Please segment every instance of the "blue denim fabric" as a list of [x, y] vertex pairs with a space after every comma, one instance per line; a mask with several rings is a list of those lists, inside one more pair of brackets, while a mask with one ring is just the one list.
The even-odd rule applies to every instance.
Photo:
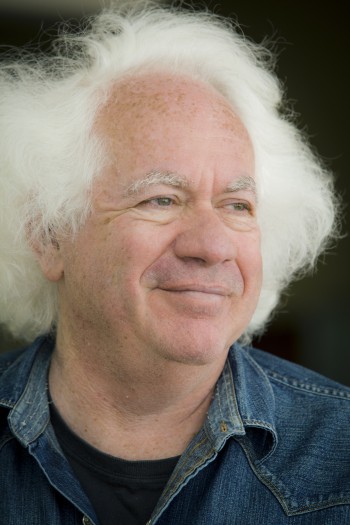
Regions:
[[[350, 389], [303, 368], [265, 353], [235, 344], [231, 349], [226, 365], [218, 382], [205, 424], [184, 452], [155, 509], [148, 524], [167, 525], [285, 525], [350, 525]], [[93, 508], [76, 479], [59, 446], [50, 423], [47, 393], [47, 374], [54, 341], [42, 337], [24, 351], [0, 356], [0, 525], [49, 525], [98, 524]]]

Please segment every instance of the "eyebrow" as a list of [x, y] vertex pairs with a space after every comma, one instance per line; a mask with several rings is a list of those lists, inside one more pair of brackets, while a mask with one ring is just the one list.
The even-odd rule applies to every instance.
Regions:
[[257, 192], [255, 180], [251, 177], [246, 175], [238, 178], [233, 181], [226, 187], [225, 192], [226, 193], [242, 191], [249, 191], [254, 194], [255, 198], [257, 198]]
[[151, 172], [147, 174], [145, 178], [138, 180], [134, 182], [123, 191], [123, 196], [126, 197], [141, 193], [149, 187], [153, 185], [157, 185], [162, 184], [182, 189], [188, 187], [189, 182], [185, 178], [180, 176], [175, 173], [171, 172], [164, 172], [156, 170]]
[[[145, 178], [137, 180], [127, 187], [123, 192], [123, 196], [126, 197], [139, 194], [145, 191], [149, 187], [155, 185], [162, 184], [182, 189], [189, 187], [189, 181], [185, 178], [173, 172], [168, 171], [164, 172], [159, 170], [153, 170], [147, 174]], [[224, 193], [232, 193], [240, 191], [250, 191], [257, 200], [257, 193], [255, 180], [249, 176], [245, 175], [235, 179], [225, 188]]]

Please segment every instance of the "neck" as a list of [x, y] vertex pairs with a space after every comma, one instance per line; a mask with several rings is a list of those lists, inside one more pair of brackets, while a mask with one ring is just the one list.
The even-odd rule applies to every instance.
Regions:
[[158, 459], [180, 455], [203, 424], [211, 401], [214, 388], [224, 364], [224, 359], [219, 363], [198, 366], [158, 359], [148, 354], [146, 359], [132, 359], [133, 349], [129, 348], [128, 359], [116, 348], [102, 348], [90, 344], [89, 347], [68, 343], [67, 339], [59, 336], [52, 360], [49, 379], [51, 395], [61, 415], [76, 434], [101, 451], [121, 458], [133, 460], [144, 459]]

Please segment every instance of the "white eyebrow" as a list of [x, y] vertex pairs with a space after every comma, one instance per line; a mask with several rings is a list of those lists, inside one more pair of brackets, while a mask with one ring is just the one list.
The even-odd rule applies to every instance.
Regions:
[[123, 195], [125, 197], [141, 193], [146, 190], [149, 186], [162, 184], [179, 188], [183, 189], [188, 186], [188, 182], [185, 178], [180, 176], [172, 172], [152, 171], [148, 173], [144, 179], [141, 179], [134, 182], [123, 191]]
[[233, 181], [226, 187], [225, 192], [226, 193], [242, 191], [250, 191], [254, 196], [257, 200], [257, 193], [255, 180], [252, 177], [248, 176], [241, 176]]

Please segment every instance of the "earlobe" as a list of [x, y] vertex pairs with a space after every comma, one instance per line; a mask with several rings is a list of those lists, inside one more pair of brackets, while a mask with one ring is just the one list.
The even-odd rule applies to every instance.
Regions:
[[60, 249], [59, 242], [52, 240], [46, 243], [42, 243], [39, 241], [35, 241], [30, 244], [35, 254], [42, 271], [45, 277], [49, 280], [53, 282], [57, 282], [63, 277], [64, 271], [64, 267], [62, 255]]

